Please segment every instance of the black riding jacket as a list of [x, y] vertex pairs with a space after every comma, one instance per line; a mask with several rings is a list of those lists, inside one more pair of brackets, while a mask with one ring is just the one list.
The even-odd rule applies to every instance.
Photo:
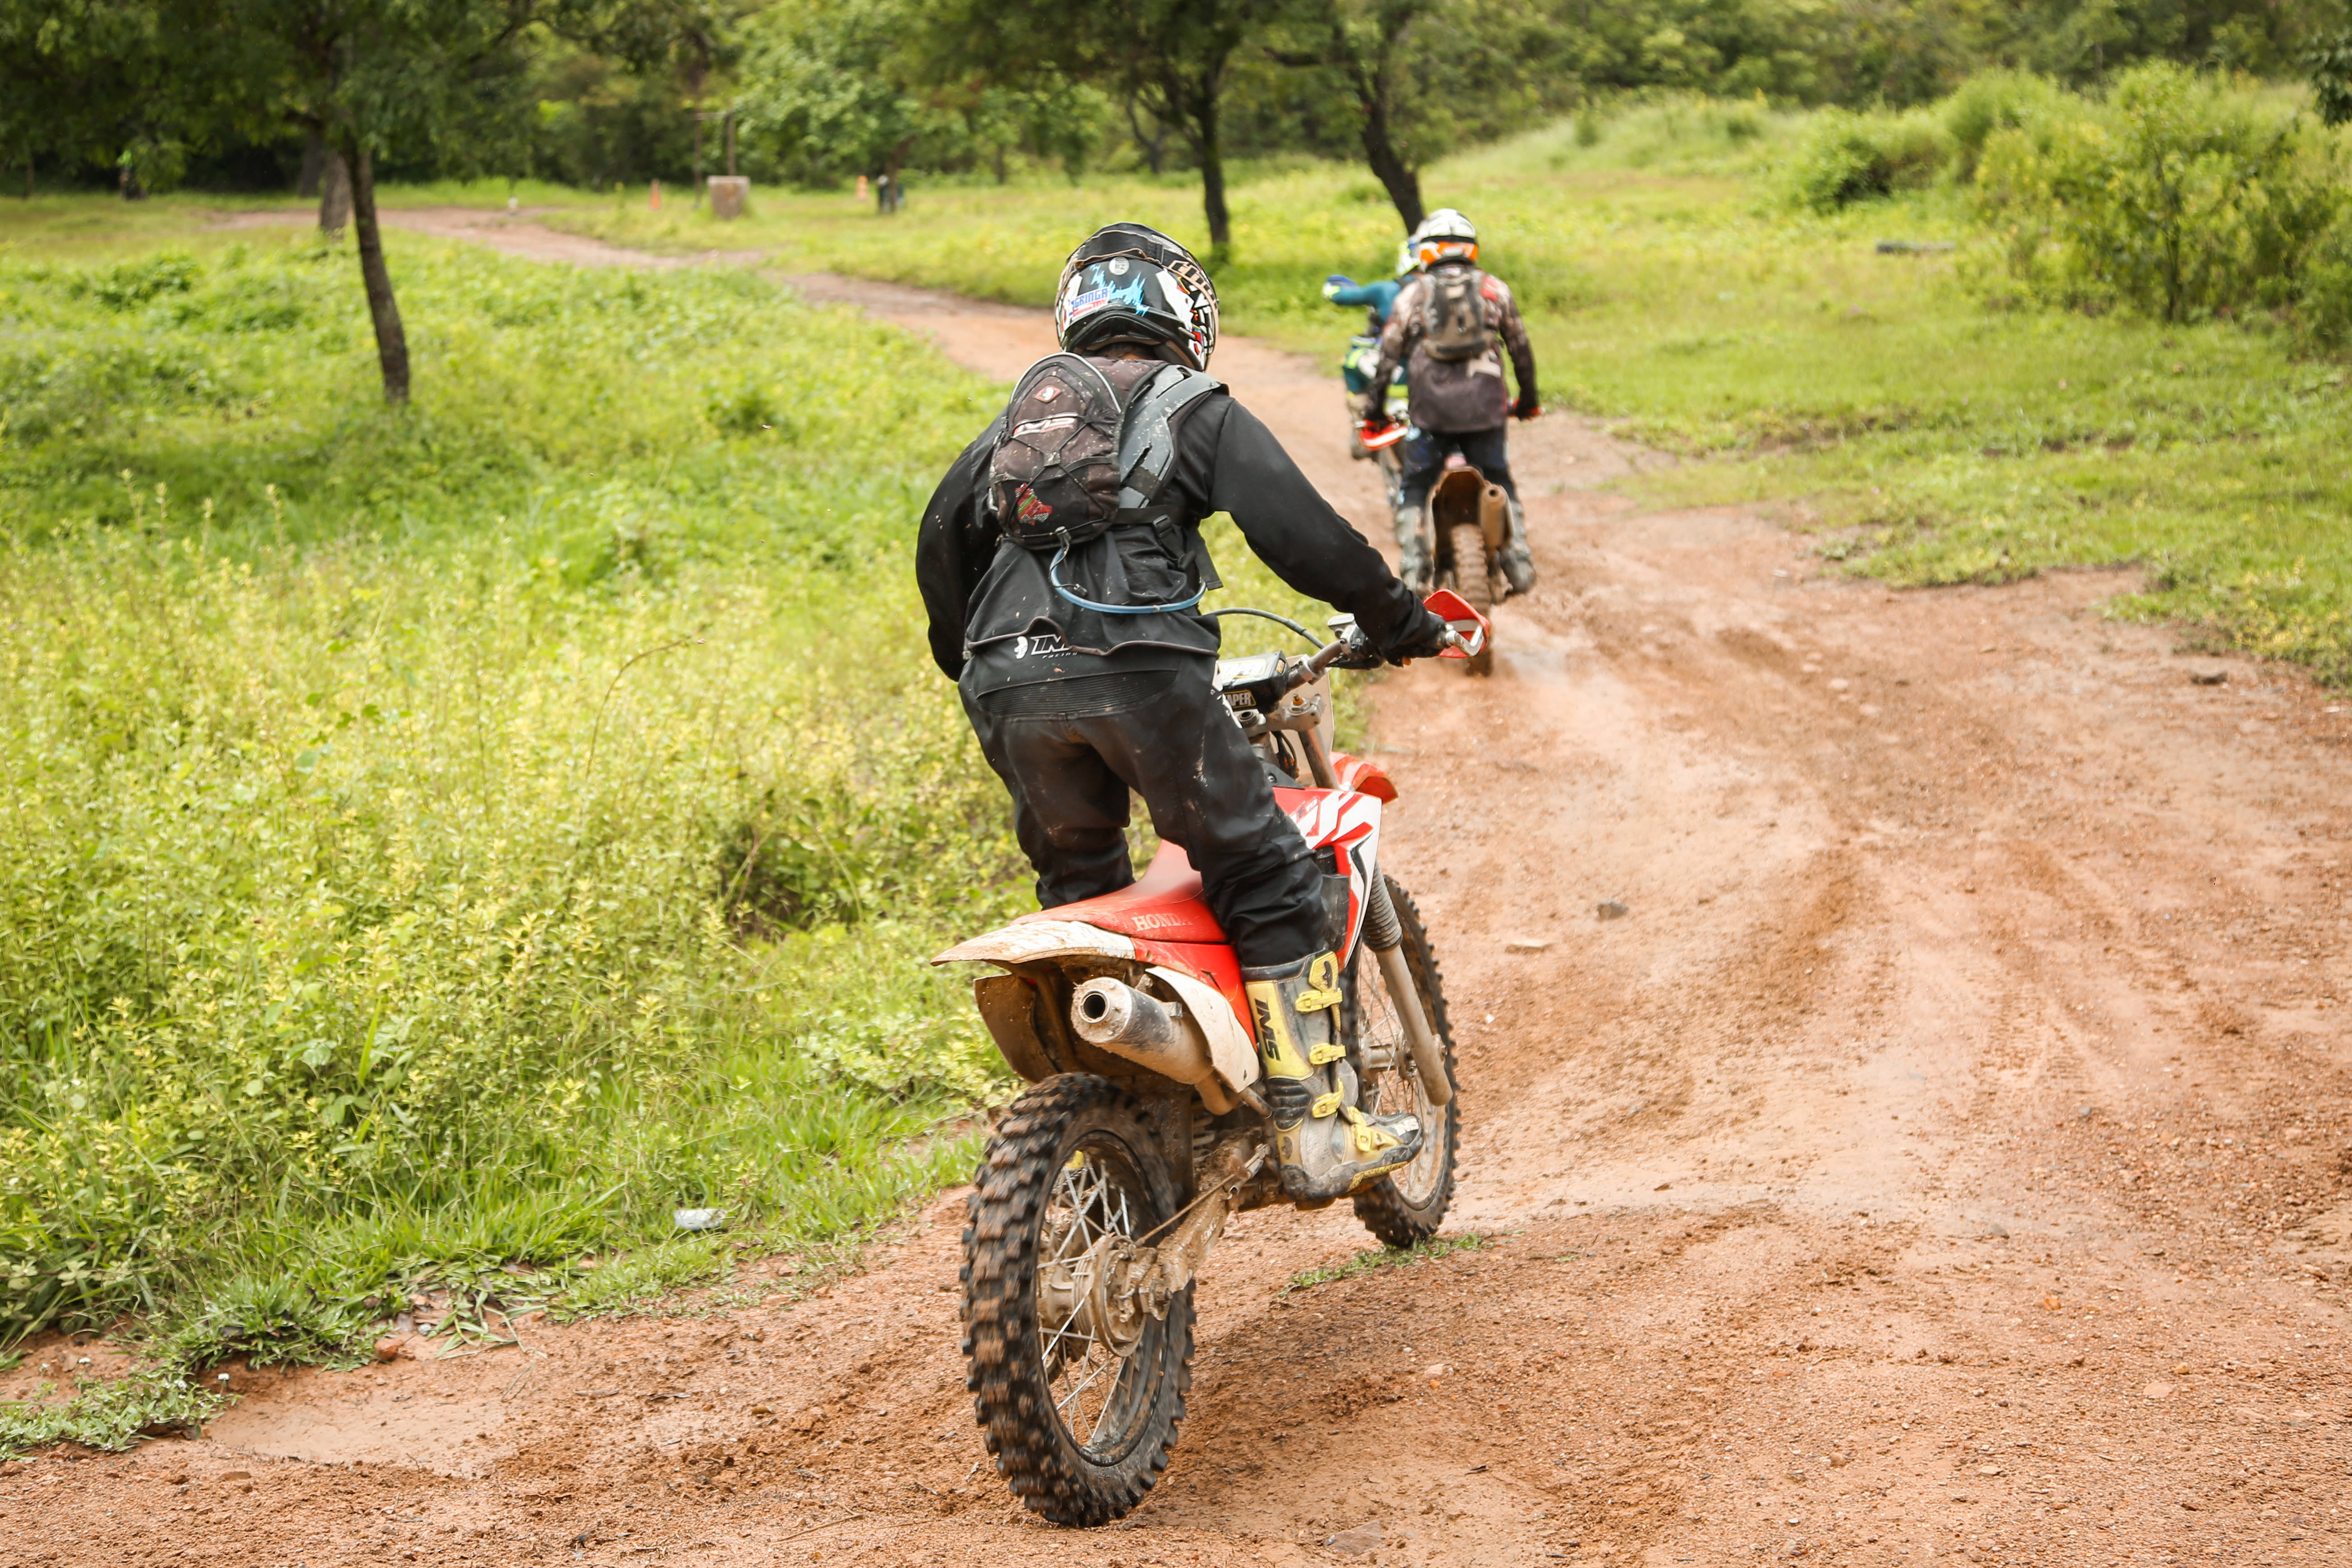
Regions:
[[[1388, 650], [1418, 625], [1424, 612], [1369, 542], [1328, 505], [1258, 419], [1221, 389], [1198, 398], [1177, 415], [1175, 458], [1159, 499], [1176, 524], [1166, 537], [1142, 526], [1120, 527], [1073, 549], [1060, 569], [1062, 582], [1079, 596], [1106, 604], [1162, 604], [1188, 597], [1195, 584], [1221, 586], [1198, 528], [1202, 519], [1222, 510], [1231, 516], [1255, 552], [1294, 589], [1352, 614], [1377, 647]], [[1082, 609], [1055, 594], [1047, 578], [1052, 555], [1004, 540], [988, 507], [987, 475], [1002, 417], [967, 447], [942, 479], [924, 512], [917, 546], [917, 581], [929, 615], [929, 645], [940, 670], [977, 693], [1045, 680], [1176, 665], [1216, 654], [1218, 623], [1192, 610], [1112, 616]]]

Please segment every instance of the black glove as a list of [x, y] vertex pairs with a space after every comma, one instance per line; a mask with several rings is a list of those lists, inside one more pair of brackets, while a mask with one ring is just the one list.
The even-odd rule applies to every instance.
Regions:
[[1445, 649], [1450, 628], [1445, 621], [1423, 606], [1416, 606], [1412, 614], [1391, 633], [1384, 653], [1391, 662], [1401, 664], [1409, 658], [1435, 658]]
[[1529, 388], [1523, 391], [1511, 408], [1511, 414], [1514, 418], [1523, 421], [1533, 419], [1541, 413], [1541, 406], [1534, 389]]

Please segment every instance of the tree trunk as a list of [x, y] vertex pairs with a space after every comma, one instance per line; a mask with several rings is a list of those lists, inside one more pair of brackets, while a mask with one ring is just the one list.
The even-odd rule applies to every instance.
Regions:
[[1135, 141], [1144, 155], [1151, 174], [1155, 178], [1163, 173], [1167, 128], [1164, 122], [1155, 120], [1155, 135], [1148, 139], [1143, 134], [1138, 119], [1136, 100], [1131, 95], [1126, 100], [1125, 111]]
[[382, 249], [373, 181], [372, 153], [347, 142], [341, 158], [351, 168], [350, 195], [352, 214], [355, 223], [362, 279], [377, 342], [385, 398], [392, 405], [406, 405], [410, 393], [410, 367], [403, 324]]
[[1220, 104], [1213, 87], [1199, 94], [1191, 109], [1196, 131], [1195, 142], [1201, 165], [1203, 204], [1213, 255], [1222, 260], [1229, 254], [1231, 246], [1230, 216], [1226, 198], [1219, 118]]
[[35, 153], [28, 148], [26, 155], [25, 197], [27, 201], [31, 200], [35, 193]]
[[895, 214], [903, 207], [903, 187], [901, 173], [914, 139], [910, 136], [903, 139], [886, 153], [883, 191], [883, 211]]
[[1390, 117], [1394, 97], [1399, 52], [1405, 33], [1426, 6], [1409, 3], [1382, 7], [1376, 49], [1369, 63], [1357, 53], [1337, 5], [1330, 10], [1330, 62], [1344, 69], [1363, 117], [1360, 139], [1370, 168], [1382, 184], [1410, 235], [1426, 216], [1417, 173], [1395, 148]]
[[1419, 226], [1425, 216], [1417, 172], [1407, 164], [1390, 139], [1386, 102], [1376, 99], [1367, 104], [1361, 138], [1370, 167], [1383, 186], [1398, 212], [1408, 235]]
[[326, 151], [322, 163], [319, 191], [319, 228], [329, 236], [339, 235], [351, 220], [353, 209], [353, 194], [349, 158], [343, 149], [331, 146]]
[[305, 198], [313, 198], [320, 195], [329, 154], [322, 131], [315, 124], [306, 129], [303, 160], [298, 182], [297, 195]]

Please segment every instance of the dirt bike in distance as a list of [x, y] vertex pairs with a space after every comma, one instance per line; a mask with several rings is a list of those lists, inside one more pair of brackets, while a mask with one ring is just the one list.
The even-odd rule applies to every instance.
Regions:
[[[1408, 433], [1407, 388], [1401, 380], [1390, 386], [1386, 416], [1383, 420], [1350, 419], [1350, 457], [1355, 459], [1374, 461], [1379, 468], [1391, 514], [1402, 502], [1403, 478], [1402, 443]], [[1349, 399], [1351, 408], [1357, 397], [1351, 392]]]
[[[1424, 503], [1422, 513], [1423, 542], [1436, 586], [1454, 591], [1483, 619], [1512, 591], [1500, 563], [1509, 528], [1507, 493], [1456, 453], [1449, 455]], [[1492, 673], [1493, 653], [1490, 639], [1466, 664], [1470, 674], [1484, 676]]]
[[[977, 1010], [1009, 1064], [1032, 1085], [998, 1121], [974, 1184], [961, 1275], [969, 1388], [998, 1470], [1027, 1508], [1059, 1524], [1091, 1527], [1128, 1514], [1157, 1483], [1176, 1441], [1192, 1375], [1194, 1280], [1233, 1215], [1286, 1199], [1280, 1185], [1255, 1036], [1237, 957], [1200, 895], [1201, 881], [1178, 847], [1164, 844], [1143, 879], [1116, 893], [1027, 915], [941, 952], [934, 963], [983, 962], [995, 967], [973, 983]], [[1339, 1089], [1365, 1114], [1412, 1113], [1423, 1133], [1416, 1157], [1350, 1194], [1355, 1215], [1385, 1244], [1402, 1247], [1437, 1233], [1453, 1194], [1457, 1124], [1453, 1051], [1437, 960], [1410, 894], [1379, 868], [1381, 808], [1397, 792], [1375, 766], [1328, 749], [1329, 670], [1381, 662], [1350, 618], [1337, 616], [1334, 640], [1306, 658], [1272, 654], [1219, 661], [1215, 682], [1320, 865], [1339, 973]], [[1453, 626], [1444, 658], [1473, 658], [1485, 647], [1486, 623], [1454, 594], [1437, 592], [1426, 603]]]

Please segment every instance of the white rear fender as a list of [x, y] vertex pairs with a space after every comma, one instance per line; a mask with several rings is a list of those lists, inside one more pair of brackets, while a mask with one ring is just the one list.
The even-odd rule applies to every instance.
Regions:
[[[1194, 1058], [1174, 1078], [1197, 1084], [1218, 1114], [1232, 1108], [1232, 1095], [1246, 1089], [1261, 1076], [1254, 1039], [1218, 987], [1165, 964], [1148, 969], [1182, 1004], [1182, 1040]], [[933, 964], [974, 961], [1013, 966], [1076, 958], [1137, 961], [1136, 944], [1130, 938], [1081, 922], [1031, 921], [1013, 924], [966, 941], [935, 956]], [[1034, 1081], [1048, 1060], [1026, 1016], [1026, 1006], [991, 1005], [983, 997], [981, 1011], [1004, 1055], [1015, 1068]], [[1162, 1062], [1105, 1044], [1101, 1047], [1163, 1071]]]
[[930, 961], [935, 965], [964, 961], [981, 961], [1010, 965], [1070, 957], [1091, 956], [1133, 961], [1137, 955], [1132, 939], [1078, 921], [1026, 921], [1007, 926], [961, 943], [939, 954]]

